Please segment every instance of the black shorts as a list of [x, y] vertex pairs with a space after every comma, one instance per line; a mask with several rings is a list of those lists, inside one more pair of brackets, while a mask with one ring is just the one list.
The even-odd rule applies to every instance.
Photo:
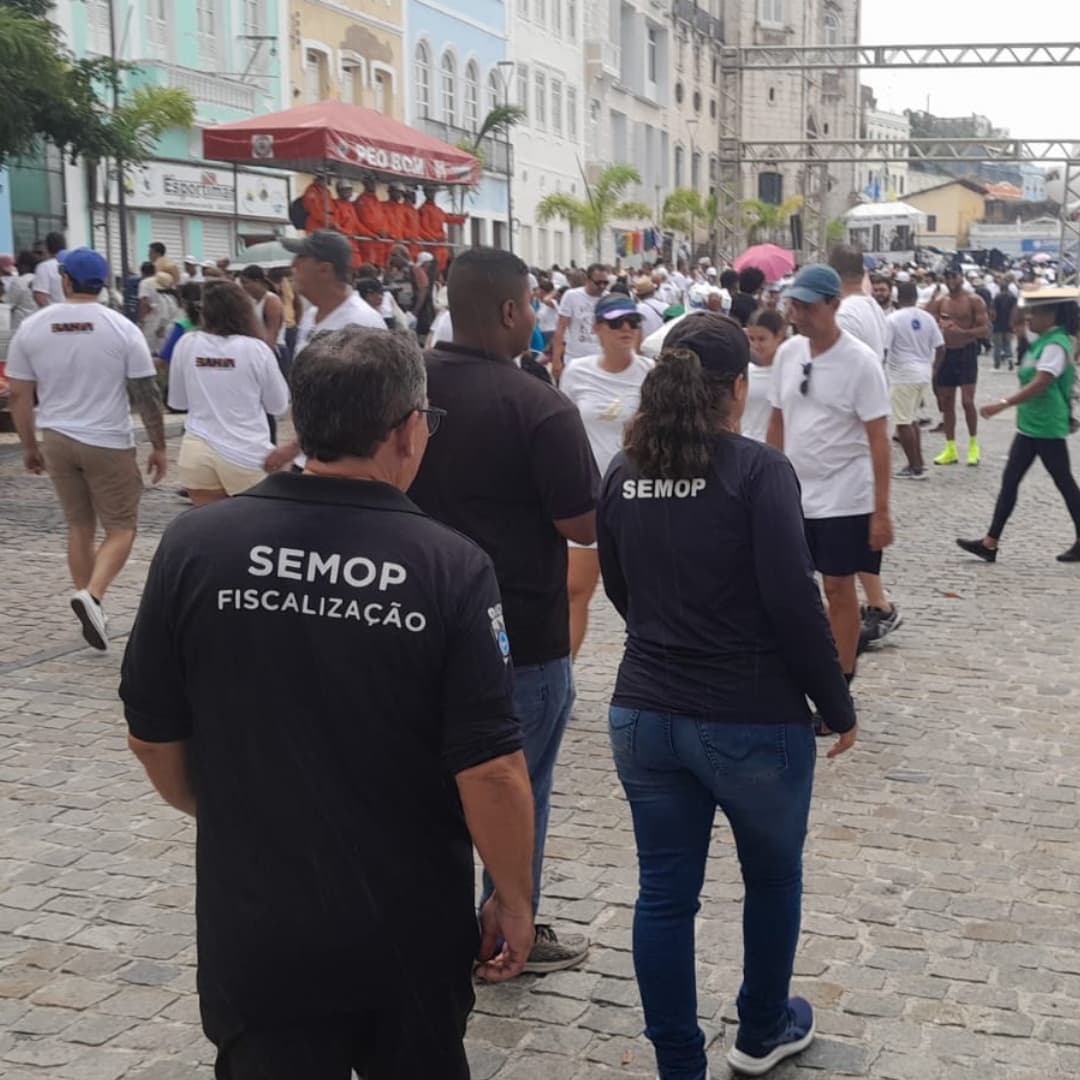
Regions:
[[848, 577], [860, 572], [875, 574], [880, 574], [882, 554], [871, 550], [869, 544], [870, 514], [845, 517], [805, 520], [805, 534], [815, 567], [822, 575], [832, 577]]
[[979, 347], [977, 343], [972, 343], [962, 348], [947, 350], [942, 363], [936, 375], [935, 384], [940, 387], [958, 387], [977, 384], [978, 374], [978, 363]]

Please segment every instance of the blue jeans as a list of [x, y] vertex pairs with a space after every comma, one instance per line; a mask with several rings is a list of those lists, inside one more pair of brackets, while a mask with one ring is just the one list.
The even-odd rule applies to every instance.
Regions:
[[[514, 712], [522, 726], [523, 748], [533, 792], [535, 824], [533, 866], [533, 915], [539, 908], [544, 851], [550, 814], [550, 804], [554, 772], [559, 751], [575, 700], [575, 691], [570, 657], [566, 657], [536, 665], [514, 667], [513, 700]], [[493, 883], [485, 871], [481, 904], [494, 892]]]
[[737, 1001], [742, 1035], [754, 1044], [774, 1038], [783, 1027], [801, 916], [802, 862], [816, 756], [815, 736], [809, 725], [720, 724], [654, 712], [611, 707], [610, 735], [617, 770], [631, 807], [639, 861], [639, 892], [633, 927], [634, 962], [646, 1020], [646, 1035], [654, 1045], [661, 1080], [704, 1080], [707, 1066], [703, 1034], [697, 1022], [694, 929], [716, 807], [720, 807], [732, 827], [744, 882], [743, 934], [744, 946], [743, 982]]

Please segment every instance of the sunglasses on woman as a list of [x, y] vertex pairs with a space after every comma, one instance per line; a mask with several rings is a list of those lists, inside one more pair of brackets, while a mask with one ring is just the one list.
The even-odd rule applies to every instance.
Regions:
[[627, 315], [611, 320], [607, 320], [607, 324], [611, 330], [619, 330], [628, 325], [631, 329], [639, 329], [642, 321], [640, 315]]

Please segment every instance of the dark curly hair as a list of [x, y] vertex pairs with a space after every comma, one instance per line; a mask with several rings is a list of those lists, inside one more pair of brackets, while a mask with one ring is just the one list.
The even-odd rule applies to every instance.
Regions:
[[208, 280], [203, 287], [201, 314], [202, 329], [208, 333], [224, 337], [238, 335], [260, 338], [254, 306], [239, 284], [229, 280]]

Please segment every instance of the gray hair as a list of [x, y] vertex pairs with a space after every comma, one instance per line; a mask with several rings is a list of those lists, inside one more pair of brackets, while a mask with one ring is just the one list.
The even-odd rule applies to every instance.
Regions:
[[393, 430], [413, 412], [426, 406], [426, 370], [423, 357], [414, 335], [404, 332], [352, 327], [315, 336], [293, 363], [290, 375], [293, 420], [298, 440], [305, 454], [322, 462], [331, 462], [344, 457], [370, 458]]

